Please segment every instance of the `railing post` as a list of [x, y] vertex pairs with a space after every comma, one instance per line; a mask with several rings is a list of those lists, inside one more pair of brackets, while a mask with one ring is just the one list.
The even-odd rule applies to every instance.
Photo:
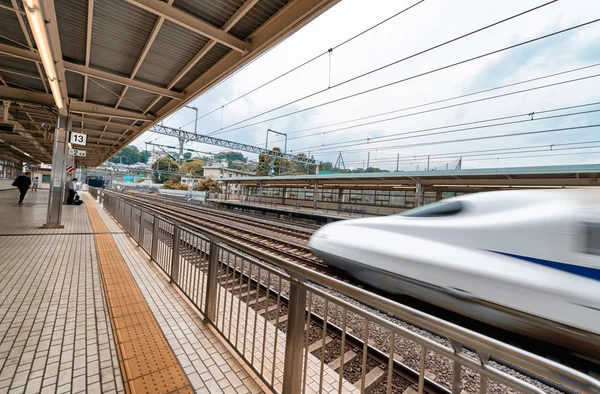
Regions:
[[303, 367], [302, 369], [304, 345], [304, 329], [306, 322], [306, 312], [307, 290], [290, 281], [290, 293], [288, 307], [288, 319], [285, 354], [282, 394], [297, 394], [301, 393]]
[[170, 281], [176, 283], [178, 282], [179, 270], [180, 241], [180, 228], [174, 224], [173, 230], [172, 263], [171, 268]]
[[144, 229], [144, 221], [143, 212], [144, 211], [140, 210], [140, 216], [139, 214], [140, 221], [139, 219], [138, 246], [140, 246], [143, 250], [144, 238], [144, 234], [145, 236]]
[[219, 254], [219, 245], [212, 239], [211, 239], [207, 277], [205, 304], [205, 309], [204, 318], [205, 322], [214, 321], [216, 316], [216, 303], [218, 288], [217, 278], [218, 274]]
[[152, 236], [151, 251], [150, 256], [152, 260], [156, 261], [156, 257], [158, 244], [158, 232], [159, 228], [158, 223], [158, 218], [155, 216], [153, 216], [153, 229]]

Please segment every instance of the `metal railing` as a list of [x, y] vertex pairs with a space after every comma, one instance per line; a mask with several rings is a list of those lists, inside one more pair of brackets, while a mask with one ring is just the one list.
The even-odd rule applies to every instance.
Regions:
[[[105, 192], [104, 207], [198, 309], [207, 323], [211, 324], [268, 386], [276, 392], [300, 394], [315, 392], [365, 392], [380, 384], [386, 393], [403, 392], [410, 385], [420, 393], [460, 393], [466, 381], [470, 390], [484, 393], [495, 386], [504, 392], [509, 388], [525, 393], [544, 393], [542, 389], [490, 365], [489, 359], [502, 360], [579, 392], [600, 393], [600, 382], [580, 372], [387, 299], [327, 276], [211, 232], [135, 206], [117, 193]], [[442, 343], [399, 322], [384, 318], [383, 314], [396, 316], [404, 321], [434, 332], [448, 340]], [[404, 377], [412, 377], [411, 383], [396, 376], [399, 355], [404, 358]], [[374, 368], [367, 354], [379, 353], [381, 362]], [[370, 312], [351, 300], [357, 300], [378, 310], [381, 314]], [[331, 339], [327, 327], [336, 327], [341, 336]], [[426, 376], [426, 371], [433, 368], [437, 370], [435, 381]], [[287, 302], [283, 308], [280, 303], [284, 298]], [[282, 307], [288, 314], [280, 315]]]
[[101, 205], [103, 202], [104, 189], [88, 186], [88, 191], [92, 197], [97, 200]]

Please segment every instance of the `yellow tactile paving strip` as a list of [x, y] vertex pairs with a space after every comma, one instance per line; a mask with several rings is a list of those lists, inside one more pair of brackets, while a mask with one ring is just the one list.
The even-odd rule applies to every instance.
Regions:
[[101, 216], [92, 204], [86, 205], [93, 230], [99, 264], [103, 281], [122, 374], [127, 392], [132, 393], [194, 393], [193, 388], [169, 345], [120, 253], [111, 234], [97, 234], [109, 231]]

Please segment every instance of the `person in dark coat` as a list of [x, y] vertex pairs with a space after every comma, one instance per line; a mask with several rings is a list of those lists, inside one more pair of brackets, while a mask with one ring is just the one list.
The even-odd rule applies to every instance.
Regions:
[[31, 173], [26, 171], [25, 175], [21, 175], [16, 178], [12, 185], [18, 188], [20, 192], [20, 196], [18, 204], [21, 205], [30, 187], [32, 182], [30, 177]]

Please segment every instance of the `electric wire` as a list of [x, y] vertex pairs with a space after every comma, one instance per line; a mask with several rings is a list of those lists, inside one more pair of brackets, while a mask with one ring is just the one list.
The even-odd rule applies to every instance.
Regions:
[[492, 55], [496, 54], [525, 45], [554, 36], [578, 29], [595, 23], [600, 22], [600, 18], [593, 20], [566, 28], [515, 44], [472, 57], [440, 67], [433, 69], [378, 86], [314, 105], [305, 108], [238, 127], [232, 127], [234, 126], [281, 108], [288, 106], [306, 98], [297, 99], [270, 110], [264, 112], [234, 123], [221, 129], [215, 130], [207, 135], [220, 134], [246, 128], [307, 111], [356, 97], [411, 80], [428, 75]]
[[401, 149], [413, 147], [445, 144], [452, 143], [469, 142], [474, 141], [494, 139], [507, 138], [518, 136], [533, 135], [545, 134], [557, 132], [579, 130], [599, 127], [600, 124], [591, 124], [589, 125], [584, 125], [540, 130], [502, 134], [496, 134], [487, 136], [471, 137], [449, 140], [441, 140], [409, 144], [393, 146], [387, 146], [374, 149], [366, 149], [348, 150], [344, 151], [345, 154], [368, 151], [380, 151], [394, 149]]
[[[403, 163], [410, 162], [422, 162], [431, 159], [435, 159], [438, 163], [442, 158], [444, 162], [451, 158], [455, 160], [458, 155], [460, 158], [471, 157], [496, 156], [501, 155], [516, 154], [564, 150], [571, 149], [587, 149], [600, 147], [600, 140], [593, 140], [587, 141], [565, 143], [543, 144], [515, 147], [490, 149], [453, 152], [425, 155], [402, 156], [394, 157], [390, 156], [384, 158], [370, 159], [371, 162], [382, 163], [394, 163], [399, 162]], [[345, 164], [353, 164], [360, 163], [365, 160], [348, 160]], [[582, 146], [574, 147], [571, 145], [586, 145], [589, 144], [597, 144], [590, 146]], [[569, 148], [558, 148], [562, 146], [572, 146]]]
[[331, 48], [311, 58], [262, 84], [226, 103], [221, 106], [210, 111], [191, 121], [179, 127], [182, 128], [215, 112], [222, 108], [239, 100], [270, 84], [299, 69], [326, 55], [332, 51], [352, 41], [368, 32], [385, 23], [424, 2], [426, 0], [420, 0], [415, 3], [403, 9], [387, 18], [351, 37]]
[[[308, 131], [360, 121], [405, 111], [454, 100], [518, 85], [536, 81], [600, 66], [600, 62], [590, 65], [563, 71], [521, 81], [469, 93], [411, 106], [353, 119], [292, 131], [287, 133], [288, 136], [302, 132]], [[438, 107], [432, 110], [414, 113], [415, 115], [425, 113], [451, 108], [455, 106], [469, 104], [507, 96], [560, 85], [598, 77], [600, 73], [573, 79], [508, 93], [452, 105]], [[308, 136], [312, 136], [325, 134], [336, 131], [345, 130], [355, 126], [326, 131], [295, 137], [289, 138], [289, 140], [299, 139]], [[383, 119], [381, 122], [402, 118], [400, 117]], [[253, 144], [259, 144], [266, 141], [263, 138], [262, 140], [251, 143]], [[278, 142], [283, 141], [283, 139], [275, 139], [271, 142]], [[365, 123], [360, 125], [367, 125], [377, 123], [377, 121], [372, 123]], [[414, 114], [410, 114], [406, 116], [411, 116]]]
[[[415, 135], [410, 135], [423, 132], [443, 129], [447, 128], [458, 127], [489, 122], [500, 120], [504, 120], [531, 115], [533, 113], [525, 113], [461, 123], [414, 130], [382, 136], [367, 138], [365, 143], [365, 138], [333, 144], [330, 145], [339, 145], [326, 148], [322, 148], [323, 145], [319, 146], [305, 147], [298, 150], [306, 150], [310, 149], [312, 153], [362, 145], [384, 143], [392, 141], [446, 134], [465, 131], [478, 130], [486, 128], [518, 124], [523, 123], [581, 115], [600, 112], [600, 109], [589, 110], [570, 113], [524, 119], [520, 120], [503, 122], [473, 127], [469, 127], [425, 134]], [[535, 114], [542, 114], [596, 105], [600, 105], [600, 102], [590, 103], [566, 107], [544, 110], [535, 112]], [[388, 139], [372, 142], [372, 140], [386, 138]], [[404, 137], [395, 137], [397, 136], [406, 136]], [[359, 141], [358, 143], [350, 143]], [[340, 145], [345, 143], [347, 145]]]

